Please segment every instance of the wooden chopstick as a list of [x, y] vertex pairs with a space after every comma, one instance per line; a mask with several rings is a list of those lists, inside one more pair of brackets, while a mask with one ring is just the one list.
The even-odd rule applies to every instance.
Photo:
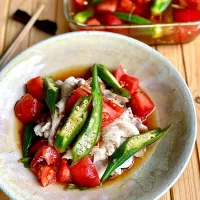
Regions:
[[22, 41], [33, 26], [34, 24], [35, 23], [42, 12], [45, 6], [43, 5], [45, 4], [42, 4], [35, 13], [29, 21], [21, 32], [15, 40], [11, 45], [6, 52], [2, 57], [0, 61], [0, 70], [4, 69], [3, 68], [8, 62], [10, 58], [13, 54], [16, 49], [19, 45], [21, 41]]

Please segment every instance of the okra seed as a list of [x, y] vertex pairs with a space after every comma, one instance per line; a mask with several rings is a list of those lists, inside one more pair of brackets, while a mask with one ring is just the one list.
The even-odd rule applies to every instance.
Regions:
[[78, 105], [76, 108], [76, 111], [79, 111], [80, 107]]
[[82, 103], [87, 104], [88, 102], [88, 100], [84, 100], [84, 102]]
[[87, 139], [87, 136], [85, 135], [83, 135], [82, 139], [85, 140]]
[[84, 141], [83, 144], [84, 147], [88, 146], [87, 145], [87, 141]]
[[86, 148], [84, 145], [81, 150], [83, 154], [83, 152], [87, 149]]
[[83, 119], [81, 118], [79, 118], [78, 117], [77, 122], [79, 122]]
[[80, 143], [81, 146], [83, 144], [83, 140], [80, 140], [79, 144]]

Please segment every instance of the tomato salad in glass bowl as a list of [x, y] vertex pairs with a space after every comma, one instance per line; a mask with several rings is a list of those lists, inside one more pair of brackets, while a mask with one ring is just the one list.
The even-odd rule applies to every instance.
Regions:
[[73, 20], [78, 23], [82, 24], [91, 25], [108, 25], [112, 26], [130, 24], [137, 24], [144, 25], [156, 23], [161, 23], [184, 22], [189, 22], [196, 21], [200, 20], [200, 13], [199, 6], [200, 2], [197, 0], [74, 0], [74, 13]]
[[199, 34], [200, 13], [199, 6], [199, 0], [64, 0], [64, 11], [70, 27], [72, 31], [81, 31], [85, 30], [100, 31], [107, 31], [129, 36], [141, 41], [150, 45], [163, 44], [186, 43], [196, 38]]
[[169, 127], [162, 130], [158, 128], [149, 131], [145, 123], [148, 116], [155, 110], [155, 106], [152, 100], [140, 88], [138, 79], [127, 74], [120, 65], [113, 74], [101, 64], [95, 64], [92, 68], [92, 76], [86, 79], [70, 76], [63, 81], [59, 80], [56, 81], [50, 76], [42, 78], [39, 76], [28, 81], [26, 85], [27, 92], [15, 105], [14, 110], [17, 117], [25, 126], [22, 151], [23, 157], [21, 160], [25, 167], [29, 167], [34, 172], [42, 186], [45, 187], [56, 182], [65, 183], [69, 189], [79, 188], [79, 189], [99, 186], [107, 180], [122, 174], [124, 170], [129, 168], [134, 165], [134, 157], [142, 157], [145, 152], [146, 147], [154, 143], [168, 131]]

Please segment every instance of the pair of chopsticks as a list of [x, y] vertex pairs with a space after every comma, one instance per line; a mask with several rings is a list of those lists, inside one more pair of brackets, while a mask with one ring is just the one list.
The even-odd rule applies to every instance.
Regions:
[[9, 60], [20, 43], [25, 37], [30, 30], [33, 26], [44, 9], [44, 4], [42, 4], [35, 13], [29, 21], [21, 32], [15, 40], [8, 49], [5, 54], [1, 57], [0, 62], [0, 70], [2, 70], [6, 64], [7, 64]]

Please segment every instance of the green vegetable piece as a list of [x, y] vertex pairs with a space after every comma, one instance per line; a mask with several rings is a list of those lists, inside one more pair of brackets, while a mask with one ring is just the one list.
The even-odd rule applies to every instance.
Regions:
[[70, 189], [71, 190], [76, 189], [80, 189], [74, 184], [68, 184], [67, 188], [65, 189]]
[[69, 190], [67, 189], [72, 190], [77, 189], [81, 190], [85, 190], [89, 188], [85, 187], [83, 187], [79, 186], [79, 187], [74, 184], [68, 184], [67, 188], [65, 189]]
[[69, 116], [61, 129], [62, 130], [59, 130], [57, 135], [55, 141], [54, 145], [58, 151], [62, 152], [66, 151], [67, 147], [73, 142], [76, 136], [83, 126], [89, 113], [88, 112], [88, 108], [91, 102], [92, 98], [92, 96], [87, 96], [89, 97], [81, 97], [77, 102], [73, 108]]
[[121, 87], [121, 86], [116, 79], [109, 70], [104, 67], [105, 66], [101, 64], [97, 64], [98, 74], [101, 79], [108, 85], [113, 88], [113, 92], [119, 95], [129, 98], [131, 98], [131, 96], [128, 90], [125, 89]]
[[171, 2], [173, 0], [154, 0], [151, 7], [151, 13], [156, 16], [159, 15], [161, 15], [163, 11], [165, 11]]
[[115, 12], [113, 14], [122, 20], [126, 21], [133, 24], [151, 24], [153, 23], [149, 20], [145, 18], [141, 17], [137, 15], [132, 15], [127, 13]]
[[31, 159], [28, 157], [24, 158], [20, 159], [20, 160], [24, 165], [25, 168], [30, 168]]
[[108, 166], [101, 179], [101, 182], [103, 182], [110, 176], [113, 171], [121, 165], [132, 156], [137, 152], [142, 149], [150, 145], [156, 141], [160, 138], [168, 131], [170, 127], [167, 128], [163, 130], [162, 130], [159, 128], [156, 129], [145, 133], [144, 134], [136, 135], [131, 137], [123, 143], [120, 146], [113, 154], [111, 157], [111, 160]]
[[76, 14], [73, 19], [75, 19], [73, 20], [79, 23], [84, 24], [88, 19], [94, 15], [94, 10], [92, 9], [87, 9], [83, 11]]
[[93, 107], [90, 116], [86, 122], [81, 133], [80, 134], [77, 141], [72, 149], [72, 153], [73, 159], [72, 165], [73, 165], [80, 160], [86, 157], [91, 151], [93, 147], [96, 143], [99, 133], [102, 120], [102, 98], [98, 83], [98, 77], [97, 66], [96, 63], [93, 67], [92, 89]]
[[24, 158], [28, 157], [28, 150], [31, 145], [33, 141], [33, 140], [36, 136], [34, 132], [34, 130], [35, 124], [33, 123], [29, 123], [31, 124], [26, 125], [25, 130], [23, 144], [23, 149], [22, 153]]
[[59, 86], [57, 85], [52, 77], [45, 77], [44, 80], [44, 92], [46, 104], [47, 104], [51, 112], [51, 114], [54, 114], [55, 110], [55, 104], [57, 103], [59, 96]]

